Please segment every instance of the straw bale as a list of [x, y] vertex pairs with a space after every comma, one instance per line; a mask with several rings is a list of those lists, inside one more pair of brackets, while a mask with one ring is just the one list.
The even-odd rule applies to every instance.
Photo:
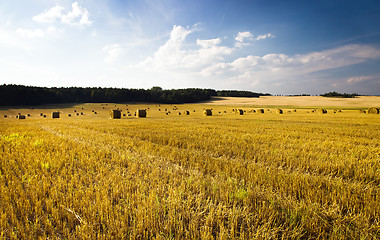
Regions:
[[278, 114], [283, 114], [283, 110], [281, 109], [277, 109], [276, 112]]
[[190, 111], [186, 110], [184, 112], [185, 115], [190, 115]]
[[120, 119], [121, 117], [121, 112], [118, 110], [110, 110], [109, 115], [110, 113], [110, 118], [113, 119]]
[[379, 114], [379, 108], [372, 107], [368, 109], [367, 112], [369, 114]]
[[244, 114], [244, 111], [241, 109], [236, 109], [235, 112], [235, 114], [242, 115]]
[[60, 118], [60, 113], [58, 112], [52, 112], [52, 118]]
[[363, 109], [359, 109], [359, 113], [365, 113], [367, 112]]
[[258, 109], [257, 112], [260, 113], [264, 113], [264, 109]]
[[4, 115], [4, 118], [7, 118], [7, 115]]
[[68, 117], [71, 117], [71, 114], [68, 114]]
[[18, 119], [26, 119], [26, 116], [24, 115], [20, 115], [19, 114]]
[[145, 118], [147, 114], [146, 109], [137, 109], [136, 113], [136, 117], [141, 118]]
[[210, 109], [205, 109], [203, 113], [204, 116], [212, 116], [212, 110]]
[[322, 114], [326, 114], [327, 112], [327, 110], [325, 109], [318, 109], [318, 112]]

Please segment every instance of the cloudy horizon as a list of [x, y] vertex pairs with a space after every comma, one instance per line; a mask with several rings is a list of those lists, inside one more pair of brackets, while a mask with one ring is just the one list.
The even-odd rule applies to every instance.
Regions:
[[191, 2], [166, 0], [122, 1], [111, 0], [105, 1], [21, 0], [0, 4], [0, 70], [1, 84], [17, 84], [48, 87], [97, 87], [148, 88], [159, 86], [165, 89], [188, 88], [234, 89], [285, 95], [292, 94], [319, 94], [332, 91], [373, 95], [380, 95], [380, 28], [377, 23], [380, 19], [380, 3], [368, 0], [360, 2], [346, 1], [311, 3], [300, 1], [270, 1], [266, 3], [258, 1], [195, 1]]

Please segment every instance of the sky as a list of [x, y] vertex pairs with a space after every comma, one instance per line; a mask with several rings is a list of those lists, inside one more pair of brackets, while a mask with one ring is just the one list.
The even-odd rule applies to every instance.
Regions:
[[14, 0], [0, 2], [0, 84], [16, 84], [46, 87], [96, 87], [141, 88], [147, 89], [157, 86], [167, 89], [194, 88], [210, 88], [218, 90], [242, 90], [283, 95], [302, 94], [317, 95], [332, 91], [370, 95], [380, 95], [380, 1], [376, 0], [287, 0], [104, 0]]

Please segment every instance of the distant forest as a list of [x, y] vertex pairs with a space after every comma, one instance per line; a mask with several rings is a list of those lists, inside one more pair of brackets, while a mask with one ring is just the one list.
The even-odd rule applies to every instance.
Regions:
[[18, 85], [5, 85], [0, 85], [0, 106], [7, 106], [34, 105], [64, 103], [78, 103], [123, 102], [144, 102], [176, 104], [183, 103], [192, 103], [210, 100], [212, 96], [235, 97], [258, 97], [271, 94], [256, 93], [248, 91], [226, 90], [219, 91], [211, 89], [199, 89], [195, 88], [164, 90], [159, 87], [154, 87], [150, 89], [136, 89], [114, 88], [81, 88], [77, 87], [61, 88], [55, 88], [37, 87]]
[[349, 94], [345, 93], [340, 93], [333, 91], [335, 92], [324, 93], [326, 94], [321, 94], [320, 96], [326, 97], [343, 98], [354, 98], [360, 95], [356, 93]]

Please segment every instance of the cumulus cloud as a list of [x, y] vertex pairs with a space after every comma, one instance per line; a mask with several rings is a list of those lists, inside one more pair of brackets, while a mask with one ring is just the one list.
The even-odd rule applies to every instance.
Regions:
[[65, 8], [61, 6], [58, 5], [48, 10], [47, 10], [40, 14], [33, 17], [32, 19], [37, 22], [42, 23], [53, 23], [57, 21], [59, 21], [65, 24], [80, 26], [88, 26], [92, 24], [92, 21], [89, 20], [89, 13], [87, 9], [79, 5], [78, 2], [74, 2], [73, 4], [72, 2], [72, 10], [68, 12], [64, 13]]
[[223, 46], [218, 46], [221, 42], [220, 38], [204, 40], [197, 40], [196, 46], [201, 47], [197, 49], [186, 49], [184, 42], [188, 35], [194, 32], [194, 30], [175, 25], [171, 31], [169, 40], [157, 50], [154, 54], [138, 64], [137, 67], [149, 70], [155, 70], [162, 71], [184, 69], [201, 69], [204, 65], [213, 64], [224, 59], [223, 55], [229, 55], [234, 49]]
[[244, 42], [245, 39], [249, 39], [248, 40], [252, 39], [253, 35], [249, 32], [248, 31], [246, 32], [239, 32], [236, 38], [234, 39], [239, 42]]

